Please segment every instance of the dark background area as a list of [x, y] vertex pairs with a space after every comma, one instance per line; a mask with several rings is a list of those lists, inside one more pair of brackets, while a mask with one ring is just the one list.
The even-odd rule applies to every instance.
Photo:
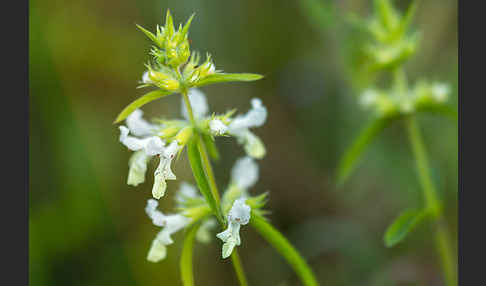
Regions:
[[[343, 20], [347, 13], [369, 16], [372, 1], [357, 0], [337, 1], [112, 1], [86, 1], [31, 0], [29, 48], [30, 116], [29, 272], [31, 285], [180, 285], [179, 262], [182, 232], [175, 235], [175, 244], [170, 246], [167, 259], [157, 264], [145, 261], [146, 254], [158, 229], [147, 219], [143, 209], [150, 194], [152, 177], [136, 189], [126, 185], [128, 152], [118, 141], [118, 128], [111, 123], [121, 109], [145, 91], [136, 89], [148, 59], [149, 41], [135, 26], [135, 22], [151, 30], [165, 21], [165, 10], [170, 7], [177, 24], [197, 12], [190, 31], [192, 50], [212, 53], [217, 68], [230, 72], [251, 72], [265, 74], [265, 79], [252, 83], [221, 84], [202, 88], [207, 95], [212, 111], [222, 112], [234, 107], [244, 113], [250, 106], [249, 98], [260, 97], [269, 110], [268, 123], [254, 132], [266, 143], [267, 155], [260, 163], [260, 179], [252, 194], [270, 191], [270, 219], [306, 257], [322, 285], [443, 285], [429, 224], [422, 225], [403, 242], [392, 249], [385, 248], [382, 239], [385, 228], [403, 209], [422, 206], [422, 196], [407, 136], [400, 122], [385, 130], [370, 147], [356, 171], [347, 183], [339, 189], [335, 187], [335, 173], [339, 158], [370, 117], [357, 103], [358, 90], [362, 85], [349, 68], [351, 51], [359, 45], [360, 33]], [[410, 80], [424, 79], [448, 82], [451, 87], [450, 105], [457, 106], [457, 0], [430, 0], [419, 3], [413, 26], [422, 33], [417, 55], [405, 66]], [[445, 205], [447, 219], [455, 238], [457, 226], [457, 124], [431, 115], [420, 115], [420, 121], [429, 153], [434, 179]], [[251, 285], [299, 285], [296, 276], [278, 255], [249, 227], [242, 230], [243, 242], [239, 249]], [[220, 242], [215, 239], [210, 245], [196, 244], [194, 265], [196, 284], [201, 285], [237, 285], [230, 262], [220, 260]], [[232, 139], [222, 139], [217, 142], [223, 159], [214, 165], [218, 183], [222, 187], [228, 183], [231, 165], [244, 153]], [[171, 96], [143, 107], [146, 116], [180, 117], [180, 96]], [[171, 181], [161, 207], [168, 210], [174, 205], [172, 195], [182, 179], [193, 183], [188, 162], [182, 157], [174, 166], [179, 181]], [[398, 7], [405, 9], [410, 1], [395, 1]], [[328, 10], [329, 3], [336, 3], [335, 10]]]

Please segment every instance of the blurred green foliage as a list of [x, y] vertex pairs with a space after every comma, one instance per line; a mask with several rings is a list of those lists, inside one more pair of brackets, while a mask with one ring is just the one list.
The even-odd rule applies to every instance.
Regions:
[[[357, 105], [357, 92], [369, 79], [351, 69], [351, 64], [362, 60], [359, 45], [365, 36], [349, 15], [367, 16], [371, 11], [371, 1], [360, 0], [242, 1], [157, 1], [31, 0], [30, 5], [30, 145], [29, 268], [31, 285], [181, 285], [178, 263], [182, 241], [177, 239], [167, 259], [159, 264], [148, 263], [145, 258], [156, 229], [145, 216], [143, 208], [150, 195], [151, 180], [136, 189], [126, 185], [128, 153], [118, 141], [118, 130], [112, 123], [119, 110], [142, 94], [136, 87], [144, 70], [150, 43], [134, 24], [138, 24], [153, 30], [169, 7], [178, 23], [196, 13], [190, 34], [191, 46], [202, 53], [209, 52], [217, 59], [216, 65], [227, 72], [246, 71], [264, 74], [266, 79], [250, 84], [226, 84], [204, 87], [213, 110], [223, 112], [233, 107], [245, 110], [251, 97], [260, 97], [269, 110], [269, 123], [258, 132], [268, 148], [267, 157], [261, 161], [259, 192], [269, 190], [270, 219], [306, 257], [322, 285], [442, 285], [439, 267], [425, 226], [420, 227], [405, 242], [392, 249], [384, 248], [382, 240], [383, 232], [399, 211], [409, 206], [420, 205], [421, 196], [406, 135], [400, 126], [388, 127], [366, 153], [363, 161], [346, 184], [336, 190], [335, 176], [338, 159], [368, 117]], [[451, 105], [457, 105], [457, 0], [431, 0], [419, 2], [413, 24], [422, 34], [416, 56], [405, 66], [412, 82], [427, 74], [427, 79], [449, 82], [452, 88]], [[446, 204], [448, 222], [455, 231], [457, 223], [457, 125], [429, 115], [420, 118], [438, 189]], [[248, 229], [240, 253], [251, 285], [297, 285], [298, 278], [261, 238]], [[236, 285], [236, 280], [230, 265], [220, 259], [220, 244], [204, 246], [196, 244], [194, 259], [195, 280], [202, 285]], [[157, 114], [178, 115], [180, 108], [179, 97], [169, 97], [144, 108], [148, 116]], [[215, 163], [215, 172], [222, 189], [234, 160], [226, 159]], [[231, 140], [220, 140], [221, 159], [244, 155]], [[192, 181], [189, 163], [183, 158], [174, 165], [179, 179]], [[173, 205], [171, 194], [180, 180], [168, 183], [168, 196], [162, 203], [162, 209]], [[395, 0], [402, 12], [411, 2]]]

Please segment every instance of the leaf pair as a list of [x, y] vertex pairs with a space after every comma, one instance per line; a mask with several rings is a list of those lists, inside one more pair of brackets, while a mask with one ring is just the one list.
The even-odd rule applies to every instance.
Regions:
[[[204, 86], [206, 85], [225, 82], [235, 82], [240, 81], [245, 82], [258, 80], [264, 77], [258, 74], [244, 73], [216, 73], [216, 74], [208, 76], [203, 79], [197, 83], [196, 87]], [[148, 103], [152, 101], [171, 94], [173, 92], [160, 89], [158, 90], [152, 91], [142, 96], [131, 103], [126, 107], [122, 111], [117, 117], [114, 122], [115, 124], [120, 122], [127, 118], [133, 111]]]

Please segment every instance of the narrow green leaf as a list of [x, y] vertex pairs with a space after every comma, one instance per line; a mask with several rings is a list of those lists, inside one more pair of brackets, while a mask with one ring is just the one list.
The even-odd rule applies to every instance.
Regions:
[[407, 210], [398, 216], [395, 220], [387, 229], [384, 236], [384, 242], [387, 247], [392, 247], [404, 239], [409, 232], [413, 230], [416, 225], [429, 213], [424, 210]]
[[194, 284], [193, 265], [192, 261], [193, 253], [194, 239], [198, 229], [199, 229], [200, 224], [194, 224], [189, 230], [186, 234], [184, 241], [181, 255], [180, 260], [181, 278], [184, 286], [193, 286]]
[[215, 141], [208, 135], [204, 134], [203, 133], [202, 138], [206, 147], [211, 158], [215, 160], [219, 160], [219, 152], [215, 143]]
[[155, 43], [158, 43], [157, 37], [152, 33], [141, 26], [137, 24], [136, 23], [137, 28], [142, 31], [145, 35]]
[[245, 82], [251, 81], [255, 81], [263, 78], [263, 75], [247, 73], [230, 73], [232, 74], [224, 73], [215, 73], [217, 74], [210, 75], [204, 78], [197, 83], [196, 86], [203, 86], [211, 84], [226, 82], [244, 81]]
[[379, 133], [392, 121], [393, 117], [388, 117], [384, 118], [378, 118], [371, 122], [366, 128], [362, 130], [359, 136], [347, 150], [341, 160], [338, 167], [338, 185], [341, 185], [349, 176], [356, 165], [360, 156], [366, 148]]
[[114, 122], [115, 124], [127, 118], [133, 111], [150, 102], [154, 100], [168, 95], [172, 93], [173, 92], [165, 91], [160, 89], [158, 90], [152, 91], [135, 100], [122, 110], [122, 111], [118, 116]]
[[188, 152], [188, 156], [190, 163], [193, 175], [199, 188], [199, 189], [206, 200], [219, 221], [224, 224], [220, 209], [212, 195], [209, 185], [208, 180], [202, 165], [201, 157], [200, 153], [198, 149], [199, 140], [196, 134], [190, 141], [187, 148]]
[[310, 267], [285, 237], [262, 217], [259, 214], [252, 212], [250, 223], [277, 251], [281, 255], [283, 256], [299, 277], [304, 285], [309, 286], [316, 286], [318, 283]]

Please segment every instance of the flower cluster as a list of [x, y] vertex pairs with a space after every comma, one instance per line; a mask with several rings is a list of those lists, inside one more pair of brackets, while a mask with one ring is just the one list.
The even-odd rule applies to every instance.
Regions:
[[[235, 115], [236, 110], [231, 110], [223, 114], [210, 113], [207, 99], [204, 93], [195, 87], [216, 83], [232, 81], [253, 81], [263, 77], [255, 74], [231, 74], [217, 71], [210, 55], [201, 64], [199, 53], [190, 51], [189, 45], [188, 32], [193, 16], [176, 30], [170, 12], [167, 13], [165, 26], [157, 26], [155, 34], [138, 26], [155, 44], [150, 53], [153, 59], [146, 65], [147, 69], [143, 74], [140, 87], [156, 87], [157, 89], [134, 101], [122, 111], [115, 122], [125, 121], [125, 125], [120, 125], [120, 142], [130, 150], [134, 152], [129, 160], [128, 185], [136, 186], [144, 182], [149, 162], [155, 157], [160, 158], [154, 174], [154, 183], [152, 189], [153, 198], [147, 201], [145, 212], [155, 225], [162, 228], [153, 241], [147, 259], [155, 263], [166, 258], [167, 246], [173, 243], [172, 235], [182, 229], [194, 226], [198, 228], [196, 235], [197, 240], [206, 243], [210, 241], [212, 236], [211, 231], [218, 225], [213, 215], [219, 219], [220, 226], [228, 228], [216, 235], [223, 241], [223, 258], [229, 257], [235, 246], [241, 245], [240, 230], [241, 226], [249, 223], [252, 213], [263, 214], [262, 208], [265, 202], [265, 194], [253, 197], [247, 192], [258, 180], [258, 166], [254, 159], [264, 158], [266, 151], [261, 139], [249, 129], [262, 126], [267, 119], [267, 109], [258, 98], [251, 99], [251, 108], [247, 113]], [[164, 196], [167, 186], [167, 180], [176, 180], [176, 176], [172, 170], [172, 162], [184, 149], [187, 145], [205, 148], [206, 144], [211, 145], [216, 151], [215, 137], [235, 137], [238, 144], [242, 145], [247, 155], [237, 161], [232, 171], [231, 181], [221, 200], [216, 189], [206, 190], [207, 183], [202, 185], [195, 172], [207, 176], [208, 167], [197, 166], [193, 170], [199, 189], [188, 183], [182, 182], [175, 197], [177, 205], [175, 213], [167, 214], [157, 209], [159, 199]], [[149, 122], [143, 118], [142, 105], [172, 93], [182, 93], [181, 118], [169, 120], [164, 118], [157, 118]], [[194, 160], [199, 160], [202, 154], [191, 155], [187, 151], [193, 169]]]
[[154, 174], [154, 183], [152, 191], [153, 198], [159, 199], [164, 196], [167, 185], [165, 180], [175, 180], [176, 176], [171, 169], [171, 163], [174, 158], [188, 142], [196, 131], [212, 138], [220, 136], [231, 136], [236, 138], [238, 143], [242, 144], [247, 154], [251, 157], [261, 159], [265, 154], [265, 148], [262, 142], [255, 134], [251, 132], [250, 128], [262, 126], [266, 120], [267, 111], [259, 99], [255, 98], [251, 100], [252, 107], [247, 113], [233, 117], [234, 111], [230, 111], [223, 115], [208, 115], [209, 107], [204, 93], [196, 88], [189, 89], [188, 97], [193, 111], [195, 121], [194, 125], [189, 119], [187, 107], [183, 102], [181, 112], [184, 119], [170, 120], [157, 119], [153, 124], [148, 122], [142, 117], [143, 113], [139, 108], [126, 118], [126, 126], [120, 126], [120, 142], [134, 152], [129, 161], [129, 171], [127, 183], [134, 186], [144, 182], [147, 165], [151, 159], [156, 156], [160, 158], [158, 166]]
[[[217, 224], [216, 220], [211, 216], [211, 210], [203, 197], [199, 195], [196, 187], [186, 182], [182, 182], [176, 195], [177, 210], [177, 214], [166, 215], [157, 209], [158, 203], [155, 199], [149, 199], [145, 210], [153, 224], [162, 228], [153, 241], [147, 257], [150, 262], [158, 262], [165, 258], [167, 245], [173, 244], [171, 235], [178, 231], [188, 227], [198, 222], [200, 225], [196, 234], [196, 238], [199, 242], [207, 243], [211, 240], [212, 232]], [[252, 211], [261, 212], [260, 208], [264, 206], [266, 194], [253, 197], [248, 194], [248, 189], [254, 185], [258, 179], [258, 166], [253, 158], [247, 156], [238, 160], [232, 170], [230, 187], [225, 191], [221, 204], [227, 219], [227, 229], [215, 235], [224, 242], [222, 253], [222, 257], [225, 258], [231, 254], [234, 247], [241, 244], [240, 231], [241, 226], [247, 224], [250, 219], [250, 215]]]

